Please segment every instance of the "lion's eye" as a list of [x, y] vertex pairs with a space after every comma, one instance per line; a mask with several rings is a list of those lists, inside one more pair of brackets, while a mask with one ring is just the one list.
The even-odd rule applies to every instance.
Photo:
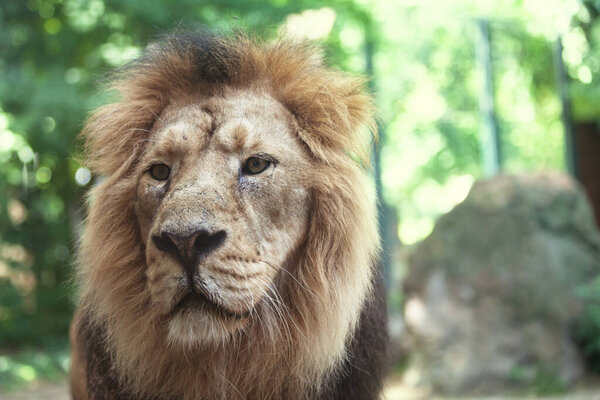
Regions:
[[163, 164], [153, 164], [150, 168], [149, 172], [153, 179], [160, 181], [165, 181], [163, 180], [169, 179], [168, 178], [170, 174], [170, 169], [167, 165]]
[[251, 175], [255, 175], [260, 173], [266, 170], [270, 166], [271, 162], [262, 158], [256, 157], [250, 157], [246, 162], [243, 168], [246, 173]]

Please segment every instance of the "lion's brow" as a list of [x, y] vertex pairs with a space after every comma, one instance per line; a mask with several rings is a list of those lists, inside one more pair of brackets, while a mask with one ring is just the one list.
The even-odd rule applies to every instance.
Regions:
[[232, 132], [233, 138], [232, 142], [234, 151], [239, 152], [243, 149], [247, 141], [248, 133], [247, 129], [240, 123], [234, 128]]
[[239, 153], [246, 147], [249, 133], [247, 128], [244, 123], [246, 119], [243, 117], [229, 118], [229, 120], [236, 119], [240, 120], [237, 124], [233, 125], [232, 129], [227, 128], [227, 132], [219, 129], [228, 124], [224, 123], [226, 121], [221, 121], [221, 123], [217, 123], [216, 131], [220, 133], [213, 135], [214, 141], [217, 147], [224, 151], [229, 152]]

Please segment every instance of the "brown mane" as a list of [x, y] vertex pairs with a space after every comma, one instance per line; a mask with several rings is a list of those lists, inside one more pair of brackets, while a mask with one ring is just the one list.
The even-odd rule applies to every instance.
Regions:
[[[369, 296], [378, 245], [375, 204], [369, 182], [362, 168], [351, 156], [368, 165], [369, 152], [362, 127], [373, 128], [371, 98], [363, 92], [364, 80], [333, 71], [322, 64], [315, 48], [309, 45], [283, 41], [267, 44], [244, 36], [222, 37], [206, 33], [171, 36], [148, 47], [145, 55], [115, 75], [111, 86], [119, 93], [120, 101], [102, 107], [91, 116], [83, 132], [87, 145], [87, 162], [93, 173], [107, 177], [90, 192], [90, 209], [79, 257], [79, 276], [82, 292], [79, 313], [87, 318], [85, 324], [103, 332], [102, 345], [106, 347], [118, 381], [132, 393], [140, 398], [217, 399], [253, 399], [280, 398], [287, 393], [297, 393], [300, 398], [313, 398], [327, 378], [338, 373], [356, 329], [365, 300]], [[175, 100], [212, 97], [227, 88], [258, 88], [265, 90], [291, 112], [297, 125], [297, 135], [314, 159], [314, 167], [321, 179], [311, 182], [312, 206], [307, 234], [303, 246], [289, 261], [289, 276], [281, 292], [286, 315], [282, 318], [266, 313], [248, 330], [230, 342], [209, 348], [187, 350], [166, 346], [165, 328], [153, 313], [147, 291], [143, 247], [132, 203], [136, 192], [136, 179], [131, 172], [145, 149], [152, 128], [166, 107]], [[192, 366], [209, 362], [210, 369], [199, 369]]]

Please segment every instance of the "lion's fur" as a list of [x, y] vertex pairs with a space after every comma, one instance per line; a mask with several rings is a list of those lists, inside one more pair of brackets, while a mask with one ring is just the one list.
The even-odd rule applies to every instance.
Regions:
[[[79, 277], [82, 293], [78, 314], [88, 316], [90, 325], [104, 329], [103, 340], [119, 380], [134, 396], [189, 399], [255, 399], [278, 398], [294, 392], [303, 398], [313, 398], [326, 378], [335, 374], [346, 356], [346, 347], [353, 335], [365, 300], [369, 293], [378, 245], [375, 207], [368, 179], [356, 159], [368, 165], [368, 152], [361, 127], [373, 127], [371, 98], [363, 92], [364, 81], [324, 67], [312, 46], [284, 41], [268, 44], [242, 36], [224, 37], [202, 34], [171, 36], [149, 47], [144, 56], [119, 72], [111, 83], [121, 98], [116, 102], [102, 107], [91, 116], [83, 132], [87, 145], [87, 163], [95, 174], [106, 177], [90, 193], [89, 214], [79, 253]], [[291, 255], [290, 276], [280, 288], [282, 300], [287, 307], [283, 319], [274, 312], [251, 316], [256, 319], [249, 330], [223, 343], [193, 349], [166, 344], [166, 328], [152, 308], [145, 271], [144, 244], [141, 240], [133, 204], [138, 180], [133, 172], [149, 141], [150, 132], [166, 107], [182, 99], [209, 98], [223, 93], [224, 88], [266, 91], [294, 116], [297, 136], [313, 159], [313, 179], [310, 183], [311, 206], [306, 236], [301, 247]]]

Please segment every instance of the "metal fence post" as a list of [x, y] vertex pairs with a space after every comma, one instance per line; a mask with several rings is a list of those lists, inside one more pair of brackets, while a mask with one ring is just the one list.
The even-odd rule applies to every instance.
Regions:
[[477, 62], [484, 75], [484, 85], [480, 100], [480, 108], [484, 125], [481, 139], [483, 168], [485, 177], [492, 176], [500, 172], [502, 160], [501, 155], [501, 145], [495, 112], [493, 78], [493, 74], [491, 58], [491, 47], [489, 27], [489, 21], [485, 20], [477, 20], [478, 36], [476, 47]]
[[577, 162], [577, 145], [575, 133], [573, 128], [571, 112], [571, 107], [568, 84], [568, 79], [563, 58], [563, 47], [560, 35], [556, 41], [554, 49], [554, 58], [556, 78], [561, 104], [561, 116], [564, 129], [564, 138], [565, 148], [564, 152], [565, 166], [568, 172], [575, 178], [579, 178], [579, 174]]

